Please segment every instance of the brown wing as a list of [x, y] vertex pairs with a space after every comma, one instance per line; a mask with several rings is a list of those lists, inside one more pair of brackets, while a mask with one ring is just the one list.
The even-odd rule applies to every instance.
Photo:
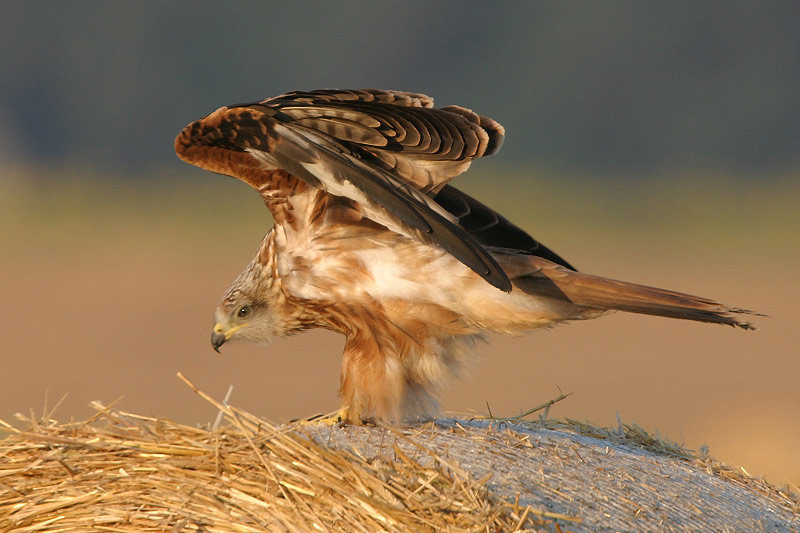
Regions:
[[390, 171], [422, 192], [436, 191], [452, 178], [466, 170], [473, 159], [495, 153], [503, 143], [504, 129], [496, 122], [459, 106], [450, 106], [439, 109], [433, 107], [433, 99], [425, 95], [397, 91], [363, 90], [344, 91], [336, 90], [320, 90], [311, 92], [293, 92], [260, 102], [271, 111], [279, 110], [281, 120], [286, 123], [324, 133], [340, 141], [363, 158]]
[[284, 170], [313, 186], [358, 202], [365, 216], [394, 230], [442, 247], [492, 284], [507, 292], [511, 287], [508, 278], [489, 253], [459, 225], [456, 218], [430, 198], [453, 177], [466, 169], [474, 158], [494, 153], [502, 145], [503, 129], [496, 122], [459, 107], [433, 108], [431, 99], [423, 95], [394, 91], [364, 90], [296, 92], [255, 103], [223, 107], [186, 127], [177, 137], [174, 147], [181, 158], [200, 167], [239, 178], [264, 193], [268, 191], [275, 171]]

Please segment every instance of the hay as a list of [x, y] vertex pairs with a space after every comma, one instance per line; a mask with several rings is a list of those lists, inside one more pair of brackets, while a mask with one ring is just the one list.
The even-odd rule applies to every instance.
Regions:
[[492, 495], [517, 504], [520, 509], [554, 520], [557, 529], [574, 531], [800, 531], [800, 505], [796, 490], [790, 487], [780, 489], [706, 456], [700, 456], [666, 439], [648, 434], [635, 424], [622, 424], [620, 429], [607, 429], [573, 421], [553, 421], [522, 423], [517, 421], [441, 419], [399, 430], [364, 427], [316, 426], [308, 429], [316, 440], [338, 449], [351, 450], [368, 459], [388, 446], [396, 446], [409, 455], [420, 447], [433, 450], [442, 457], [457, 464], [479, 479], [489, 476], [486, 485]]
[[471, 420], [447, 419], [400, 428], [340, 426], [317, 422], [276, 426], [240, 410], [209, 399], [223, 414], [221, 427], [199, 428], [128, 413], [95, 402], [96, 415], [80, 423], [59, 424], [49, 416], [25, 418], [30, 428], [23, 431], [1, 421], [11, 435], [0, 442], [0, 531], [196, 531], [219, 532], [293, 531], [529, 531], [800, 530], [800, 503], [791, 488], [780, 490], [762, 481], [627, 423], [612, 430], [574, 421], [540, 420], [529, 424], [515, 419]]
[[400, 451], [370, 459], [319, 444], [295, 429], [279, 428], [238, 409], [219, 405], [228, 424], [215, 431], [127, 413], [95, 403], [97, 415], [81, 423], [60, 424], [53, 420], [26, 419], [31, 428], [23, 431], [2, 423], [12, 434], [0, 442], [0, 530], [17, 532], [94, 530], [111, 531], [201, 531], [218, 532], [293, 531], [513, 531], [528, 526], [547, 525], [548, 520], [490, 498], [484, 480], [475, 480], [466, 471], [428, 451], [425, 465]]

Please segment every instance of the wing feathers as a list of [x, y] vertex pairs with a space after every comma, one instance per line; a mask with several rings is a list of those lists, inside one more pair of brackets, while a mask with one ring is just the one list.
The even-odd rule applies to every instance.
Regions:
[[481, 116], [469, 109], [458, 106], [446, 106], [441, 109], [454, 113], [462, 115], [471, 123], [479, 126], [479, 133], [485, 136], [486, 145], [482, 147], [482, 156], [487, 156], [496, 153], [502, 145], [504, 139], [505, 131], [502, 125], [490, 118]]
[[369, 115], [347, 109], [322, 109], [311, 107], [293, 107], [285, 106], [280, 108], [282, 113], [296, 120], [300, 120], [306, 118], [325, 118], [342, 119], [357, 123], [370, 128], [380, 128], [381, 122]]
[[463, 229], [452, 215], [425, 194], [435, 194], [451, 179], [468, 168], [472, 160], [496, 151], [502, 141], [503, 129], [495, 122], [462, 107], [433, 108], [433, 99], [421, 94], [368, 89], [347, 91], [331, 90], [289, 93], [259, 102], [221, 108], [208, 116], [187, 126], [176, 139], [176, 151], [180, 157], [203, 168], [237, 177], [264, 193], [272, 172], [282, 169], [311, 185], [358, 202], [367, 217], [394, 230], [440, 246], [502, 290], [510, 291], [510, 282], [489, 252]]
[[484, 246], [520, 252], [524, 254], [541, 257], [572, 270], [576, 270], [573, 266], [498, 213], [480, 202], [452, 186], [446, 185], [435, 197], [436, 202], [457, 218], [460, 226], [464, 228], [474, 239]]
[[324, 89], [307, 92], [303, 91], [295, 91], [263, 101], [270, 102], [285, 100], [291, 100], [311, 103], [321, 101], [355, 101], [388, 103], [399, 106], [423, 107], [428, 108], [433, 107], [433, 98], [422, 94], [402, 91], [371, 89], [353, 90]]
[[[400, 182], [392, 174], [348, 156], [340, 151], [337, 145], [318, 137], [313, 138], [309, 132], [295, 132], [277, 124], [274, 129], [281, 137], [270, 154], [253, 151], [253, 155], [268, 163], [286, 170], [299, 178], [332, 194], [349, 198], [359, 203], [366, 217], [399, 232], [442, 247], [489, 282], [502, 290], [508, 291], [511, 287], [507, 277], [488, 251], [472, 239], [468, 233], [457, 224], [455, 218], [443, 208], [408, 184]], [[318, 162], [312, 165], [297, 161], [291, 155], [298, 145], [303, 151], [306, 141], [315, 148], [320, 156]]]
[[389, 142], [386, 136], [381, 134], [374, 129], [363, 124], [352, 120], [335, 117], [321, 117], [319, 118], [310, 117], [296, 119], [292, 124], [324, 133], [341, 140], [357, 144], [366, 145], [373, 147], [385, 147]]
[[[370, 90], [366, 91], [314, 91], [306, 93], [292, 93], [263, 101], [256, 105], [278, 109], [297, 120], [304, 116], [344, 118], [373, 128], [389, 139], [393, 139], [402, 144], [394, 149], [406, 151], [408, 155], [418, 153], [443, 159], [475, 158], [484, 156], [490, 146], [496, 151], [504, 134], [502, 127], [493, 120], [480, 116], [469, 110], [458, 106], [450, 106], [438, 109], [432, 107], [433, 99], [412, 93]], [[472, 150], [462, 150], [461, 145], [474, 146]], [[460, 148], [451, 150], [452, 143]], [[414, 106], [417, 102], [425, 105]], [[441, 146], [449, 147], [443, 150]]]

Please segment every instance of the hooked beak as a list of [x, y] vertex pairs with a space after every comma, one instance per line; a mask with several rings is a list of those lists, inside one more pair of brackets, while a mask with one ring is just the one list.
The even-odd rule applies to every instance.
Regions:
[[219, 347], [223, 345], [227, 339], [225, 334], [217, 330], [216, 326], [212, 333], [211, 338], [211, 343], [214, 350], [218, 353], [220, 353]]
[[238, 325], [226, 330], [222, 324], [218, 323], [214, 326], [211, 338], [211, 342], [212, 346], [217, 353], [220, 353], [219, 349], [225, 342], [231, 338], [236, 331], [248, 325], [250, 323], [246, 323]]

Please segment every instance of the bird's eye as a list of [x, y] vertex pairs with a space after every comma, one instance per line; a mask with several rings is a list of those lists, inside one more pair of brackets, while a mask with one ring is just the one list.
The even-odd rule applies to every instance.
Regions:
[[237, 317], [242, 318], [244, 318], [248, 316], [250, 312], [250, 307], [248, 306], [242, 306], [237, 312]]

